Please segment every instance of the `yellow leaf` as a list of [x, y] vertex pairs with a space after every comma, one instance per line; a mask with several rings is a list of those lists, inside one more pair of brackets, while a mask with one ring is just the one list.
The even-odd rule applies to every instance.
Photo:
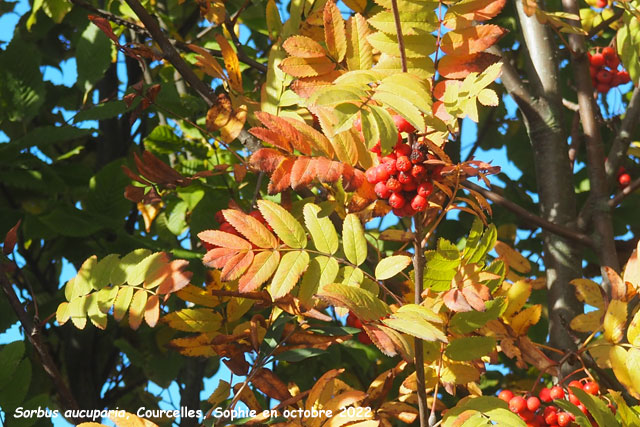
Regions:
[[536, 304], [523, 310], [511, 319], [511, 326], [514, 331], [518, 336], [526, 334], [529, 327], [537, 323], [540, 319], [542, 308], [541, 304]]
[[176, 294], [180, 299], [199, 305], [207, 307], [214, 307], [218, 306], [221, 302], [220, 298], [212, 295], [211, 293], [206, 290], [194, 285], [189, 284], [184, 288], [177, 292]]
[[514, 249], [509, 246], [503, 242], [497, 241], [494, 248], [500, 256], [510, 267], [519, 272], [524, 274], [528, 273], [531, 269], [530, 263], [527, 259]]
[[589, 305], [603, 310], [605, 304], [601, 287], [596, 283], [588, 279], [575, 279], [569, 282], [576, 288], [576, 297], [581, 301]]
[[367, 4], [367, 0], [343, 0], [344, 4], [352, 10], [357, 13], [363, 13], [365, 10]]
[[326, 56], [324, 48], [317, 42], [309, 37], [296, 35], [288, 38], [283, 44], [282, 46], [287, 52], [291, 56], [302, 58], [318, 58]]
[[405, 255], [390, 256], [392, 257], [383, 258], [378, 264], [375, 269], [375, 275], [376, 279], [381, 280], [385, 280], [390, 278], [398, 274], [408, 266], [410, 265], [412, 261], [410, 257]]
[[373, 64], [372, 50], [371, 46], [367, 40], [367, 38], [371, 32], [365, 18], [358, 13], [347, 20], [346, 31], [347, 44], [346, 57], [347, 65], [350, 70], [369, 70]]
[[[632, 284], [634, 288], [640, 288], [640, 262], [639, 258], [640, 248], [640, 241], [638, 241], [637, 247], [630, 257], [626, 265], [623, 276], [623, 280]], [[638, 144], [637, 142], [633, 144]]]
[[215, 333], [203, 334], [182, 338], [177, 338], [170, 341], [170, 345], [178, 350], [181, 354], [192, 357], [212, 357], [217, 354], [211, 343], [212, 339], [219, 334]]
[[228, 122], [220, 129], [221, 137], [222, 141], [228, 144], [235, 140], [240, 133], [243, 128], [246, 121], [248, 108], [243, 104], [236, 107], [233, 111]]
[[219, 384], [214, 391], [207, 400], [213, 407], [217, 407], [218, 405], [229, 397], [231, 388], [229, 383], [223, 380], [219, 380]]
[[582, 314], [581, 314], [572, 319], [570, 325], [571, 329], [580, 332], [590, 333], [594, 331], [599, 330], [602, 325], [603, 314], [603, 310], [597, 310]]
[[325, 40], [327, 48], [330, 54], [337, 62], [341, 62], [344, 58], [347, 48], [345, 24], [340, 11], [333, 1], [329, 1], [325, 4], [323, 16]]
[[70, 316], [69, 306], [69, 302], [62, 302], [58, 307], [56, 311], [56, 321], [61, 325], [62, 325], [68, 321]]
[[636, 347], [640, 347], [640, 310], [637, 310], [628, 328], [627, 333], [627, 338], [630, 344]]
[[625, 386], [631, 395], [637, 399], [640, 399], [640, 391], [637, 389], [640, 388], [640, 384], [634, 384], [635, 375], [633, 379], [627, 367], [627, 360], [629, 357], [629, 353], [623, 347], [617, 346], [612, 346], [609, 353], [610, 363], [616, 377], [621, 384]]
[[192, 50], [200, 55], [195, 58], [197, 59], [196, 63], [200, 68], [204, 72], [212, 77], [220, 79], [226, 82], [227, 78], [224, 73], [222, 68], [216, 59], [210, 54], [208, 50], [194, 44], [189, 44], [188, 47]]
[[129, 309], [129, 325], [131, 329], [136, 330], [141, 324], [143, 318], [144, 312], [145, 307], [147, 302], [147, 293], [144, 289], [139, 289], [134, 293]]
[[470, 364], [459, 362], [454, 362], [447, 360], [445, 360], [442, 366], [441, 375], [441, 381], [446, 383], [457, 384], [466, 384], [480, 378], [480, 373], [478, 369]]
[[224, 20], [226, 15], [226, 9], [223, 1], [217, 0], [202, 2], [200, 6], [201, 8], [201, 15], [205, 17], [209, 21], [217, 25], [221, 24]]
[[153, 295], [148, 298], [147, 302], [145, 307], [144, 318], [147, 324], [151, 327], [155, 327], [159, 318], [160, 312], [159, 298], [158, 295]]
[[320, 402], [321, 397], [326, 387], [339, 375], [344, 372], [344, 368], [342, 369], [333, 369], [326, 372], [316, 381], [314, 385], [311, 389], [305, 404], [305, 410], [311, 410], [312, 408], [316, 408], [324, 402]]
[[180, 331], [191, 332], [213, 332], [218, 330], [222, 320], [222, 316], [210, 309], [205, 309], [184, 309], [167, 314], [162, 319], [163, 322], [167, 323], [169, 327]]
[[238, 288], [240, 292], [249, 292], [255, 290], [268, 280], [275, 271], [280, 261], [280, 254], [276, 251], [265, 251], [259, 253], [255, 256], [252, 264], [239, 280]]
[[240, 319], [244, 314], [248, 312], [253, 305], [255, 300], [244, 298], [232, 298], [229, 302], [226, 307], [227, 317], [227, 322], [234, 322]]
[[634, 391], [636, 396], [640, 393], [640, 349], [636, 348], [630, 348], [627, 353], [626, 365], [629, 376], [630, 382]]
[[288, 294], [298, 281], [298, 280], [307, 267], [309, 262], [309, 254], [305, 251], [293, 251], [287, 253], [283, 256], [279, 266], [274, 275], [269, 290], [273, 300], [276, 300], [283, 297]]
[[484, 88], [478, 95], [478, 101], [482, 104], [486, 106], [495, 106], [499, 105], [499, 100], [497, 94], [491, 89]]
[[605, 339], [612, 343], [617, 343], [621, 341], [624, 336], [624, 332], [627, 315], [627, 303], [619, 300], [612, 300], [607, 308], [604, 320], [604, 335]]
[[[418, 58], [430, 56], [435, 50], [436, 46], [436, 40], [434, 36], [427, 33], [416, 35], [404, 35], [405, 49], [405, 53], [408, 58]], [[369, 35], [367, 39], [371, 45], [382, 53], [397, 57], [401, 56], [396, 36], [389, 35], [379, 31]]]
[[508, 306], [502, 316], [506, 319], [510, 318], [523, 308], [531, 293], [532, 288], [530, 284], [522, 280], [516, 282], [511, 285], [507, 292], [507, 296]]
[[226, 39], [220, 34], [216, 34], [216, 39], [221, 49], [225, 65], [229, 78], [230, 87], [237, 92], [243, 92], [242, 80], [238, 58], [236, 53]]

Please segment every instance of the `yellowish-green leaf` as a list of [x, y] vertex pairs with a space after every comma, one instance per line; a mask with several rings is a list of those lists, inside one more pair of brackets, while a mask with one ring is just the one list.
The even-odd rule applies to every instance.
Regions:
[[344, 58], [347, 48], [345, 24], [340, 11], [333, 1], [328, 1], [325, 5], [323, 16], [324, 26], [325, 40], [327, 48], [330, 54], [337, 62], [341, 62]]
[[348, 101], [358, 102], [368, 96], [368, 86], [360, 84], [342, 84], [338, 85], [332, 85], [316, 90], [310, 99], [309, 102], [315, 105], [324, 106], [333, 106], [344, 103]]
[[176, 295], [181, 299], [188, 302], [202, 306], [209, 307], [214, 307], [218, 306], [221, 302], [220, 298], [212, 295], [209, 291], [200, 287], [190, 284], [185, 287], [177, 292]]
[[[368, 114], [365, 114], [363, 118], [363, 130], [368, 146], [372, 147], [379, 139], [383, 156], [390, 153], [397, 142], [398, 136], [398, 131], [392, 118], [388, 111], [382, 107], [370, 105]], [[378, 136], [378, 140], [373, 140], [373, 132], [364, 126], [369, 125], [375, 127]]]
[[405, 304], [399, 308], [396, 313], [410, 313], [418, 316], [422, 318], [426, 321], [432, 323], [443, 323], [443, 319], [431, 309], [421, 305], [415, 304]]
[[313, 297], [316, 293], [321, 292], [324, 286], [335, 281], [338, 274], [339, 268], [337, 259], [323, 256], [319, 256], [311, 259], [307, 270], [303, 276], [298, 294], [298, 297], [303, 304], [310, 307], [313, 301]]
[[147, 249], [136, 249], [122, 258], [118, 264], [118, 267], [113, 269], [111, 272], [111, 283], [114, 285], [119, 286], [125, 283], [129, 274], [129, 270], [134, 268], [144, 259], [153, 253]]
[[146, 257], [141, 261], [138, 264], [127, 267], [127, 273], [126, 282], [131, 286], [139, 286], [144, 280], [147, 275], [151, 275], [152, 273], [165, 266], [168, 262], [168, 258], [164, 252], [157, 252]]
[[56, 320], [60, 326], [61, 325], [62, 325], [68, 321], [70, 317], [69, 304], [67, 301], [61, 303], [58, 307], [56, 311]]
[[347, 46], [346, 55], [346, 60], [349, 70], [370, 70], [373, 64], [372, 48], [367, 39], [371, 32], [364, 17], [358, 13], [348, 19], [346, 27]]
[[129, 310], [129, 326], [134, 330], [138, 329], [142, 322], [144, 314], [144, 310], [146, 305], [147, 299], [147, 292], [142, 289], [138, 289], [135, 293], [132, 299]]
[[96, 327], [103, 330], [106, 329], [108, 321], [107, 314], [100, 309], [98, 298], [98, 293], [91, 293], [87, 298], [86, 304], [87, 310], [87, 314], [92, 324]]
[[288, 294], [295, 285], [300, 277], [307, 267], [309, 263], [309, 254], [305, 251], [293, 251], [287, 253], [283, 256], [279, 266], [274, 275], [269, 290], [273, 300], [276, 300], [283, 297]]
[[422, 78], [416, 75], [409, 73], [399, 73], [384, 78], [376, 89], [376, 92], [389, 92], [405, 98], [425, 114], [431, 114], [432, 110], [431, 105], [431, 94], [429, 88], [430, 84]]
[[170, 313], [163, 317], [162, 321], [168, 324], [168, 326], [179, 331], [190, 332], [212, 332], [217, 331], [220, 327], [222, 319], [222, 316], [210, 309], [202, 308], [197, 309], [184, 309]]
[[606, 340], [612, 343], [619, 343], [624, 336], [625, 325], [627, 318], [627, 303], [619, 300], [612, 300], [609, 304], [604, 319], [604, 336]]
[[385, 280], [390, 278], [394, 276], [399, 273], [412, 263], [411, 258], [405, 255], [390, 256], [392, 257], [383, 258], [378, 264], [375, 269], [375, 275], [376, 279], [381, 280]]
[[292, 248], [304, 248], [307, 243], [306, 235], [300, 223], [285, 209], [279, 205], [273, 202], [265, 200], [259, 200], [257, 203], [260, 211], [265, 219], [273, 229], [277, 236], [288, 246]]
[[364, 279], [364, 272], [360, 268], [356, 268], [349, 266], [345, 266], [342, 271], [342, 283], [351, 286], [360, 286]]
[[383, 319], [382, 322], [389, 327], [400, 332], [408, 334], [426, 341], [435, 341], [448, 342], [447, 337], [441, 329], [426, 320], [423, 316], [411, 311], [398, 311], [389, 318]]
[[[416, 35], [418, 29], [425, 33], [431, 32], [438, 28], [437, 20], [437, 16], [432, 10], [414, 11], [408, 11], [402, 10], [399, 12], [403, 35]], [[394, 16], [392, 11], [381, 11], [368, 20], [373, 27], [382, 32], [395, 36], [397, 32]]]
[[373, 99], [381, 103], [383, 107], [390, 108], [399, 114], [412, 124], [419, 132], [424, 132], [425, 126], [424, 120], [418, 108], [402, 96], [390, 92], [382, 91], [376, 91], [372, 98]]
[[337, 307], [343, 307], [354, 313], [359, 318], [364, 321], [372, 321], [388, 315], [390, 312], [388, 305], [371, 292], [361, 288], [336, 283], [332, 283], [325, 286], [317, 295], [318, 297]]
[[355, 129], [348, 129], [333, 136], [330, 140], [332, 147], [335, 152], [338, 159], [339, 160], [350, 165], [356, 165], [358, 160], [358, 153], [355, 138], [356, 138]]
[[570, 284], [574, 286], [577, 298], [584, 303], [602, 310], [605, 304], [601, 288], [598, 284], [591, 280], [581, 278], [570, 281]]
[[95, 290], [99, 290], [105, 287], [111, 283], [111, 272], [118, 267], [120, 259], [119, 255], [115, 254], [110, 254], [100, 260], [97, 264], [93, 269], [91, 275], [92, 279], [91, 283]]
[[486, 106], [495, 106], [499, 105], [499, 100], [497, 94], [493, 90], [484, 88], [486, 89], [481, 90], [478, 96], [478, 101], [482, 104]]
[[616, 377], [621, 384], [625, 386], [631, 395], [637, 399], [640, 399], [640, 384], [634, 384], [632, 375], [629, 371], [627, 364], [627, 359], [629, 358], [629, 354], [625, 348], [615, 345], [617, 346], [612, 346], [609, 352], [610, 363]]
[[231, 388], [229, 383], [223, 380], [219, 380], [219, 384], [218, 385], [211, 395], [207, 398], [207, 402], [211, 404], [214, 407], [218, 407], [220, 403], [221, 403], [229, 397]]
[[252, 265], [249, 268], [239, 279], [238, 288], [240, 292], [249, 292], [255, 290], [268, 280], [275, 271], [280, 261], [280, 255], [278, 251], [264, 251], [255, 255]]
[[636, 347], [640, 347], [640, 310], [635, 312], [635, 314], [628, 328], [627, 332], [627, 336], [628, 342], [632, 345]]
[[496, 348], [496, 341], [494, 337], [480, 336], [473, 336], [469, 337], [464, 337], [452, 340], [446, 347], [445, 354], [449, 359], [457, 361], [468, 361], [478, 359], [491, 353]]
[[[467, 384], [480, 378], [480, 371], [475, 367], [467, 363], [461, 362], [456, 362], [445, 360], [442, 366], [442, 369], [440, 375], [440, 379], [442, 382], [456, 384]], [[484, 418], [482, 422], [484, 423]]]
[[266, 14], [265, 12], [267, 28], [270, 40], [276, 40], [278, 36], [282, 30], [282, 23], [281, 19], [275, 0], [268, 0], [266, 7]]
[[79, 329], [83, 329], [86, 325], [87, 319], [86, 320], [87, 309], [86, 305], [87, 297], [86, 295], [76, 297], [69, 301], [68, 309], [68, 313], [71, 320], [75, 327]]
[[[404, 36], [406, 56], [409, 58], [415, 58], [426, 57], [432, 54], [435, 50], [436, 44], [436, 40], [434, 36], [428, 33], [422, 33], [417, 35], [408, 35]], [[377, 32], [370, 35], [367, 39], [371, 45], [382, 53], [397, 57], [401, 57], [396, 35], [391, 36], [382, 32]]]
[[362, 264], [366, 260], [367, 252], [367, 245], [362, 225], [358, 217], [354, 214], [349, 214], [344, 218], [343, 231], [343, 246], [345, 255], [348, 261], [358, 266]]
[[134, 294], [134, 288], [129, 286], [125, 286], [120, 288], [114, 302], [114, 310], [113, 314], [114, 318], [118, 322], [123, 319], [128, 309]]
[[571, 320], [570, 327], [574, 330], [578, 332], [582, 332], [589, 333], [600, 329], [602, 325], [603, 315], [602, 310], [596, 310], [587, 313], [581, 314], [575, 317]]
[[367, 1], [365, 0], [343, 0], [344, 4], [348, 7], [355, 12], [359, 13], [363, 13], [364, 12], [367, 5]]
[[629, 374], [630, 381], [633, 386], [634, 391], [636, 395], [640, 394], [640, 348], [630, 348], [627, 352], [626, 366]]
[[96, 293], [97, 303], [99, 310], [106, 314], [109, 312], [119, 291], [119, 286], [114, 286], [112, 287], [106, 287], [102, 289]]
[[[431, 11], [433, 14], [433, 10], [437, 7], [437, 3], [421, 0], [397, 0], [398, 8], [401, 11], [405, 13], [410, 12], [418, 13], [426, 11]], [[392, 10], [392, 4], [391, 0], [374, 0], [377, 4], [388, 10]]]
[[[434, 75], [435, 67], [432, 59], [428, 57], [420, 57], [418, 58], [407, 58], [407, 65], [408, 73], [415, 75], [423, 79], [430, 79]], [[379, 59], [373, 70], [381, 73], [385, 75], [392, 75], [402, 73], [402, 65], [401, 58], [385, 54], [381, 54]]]

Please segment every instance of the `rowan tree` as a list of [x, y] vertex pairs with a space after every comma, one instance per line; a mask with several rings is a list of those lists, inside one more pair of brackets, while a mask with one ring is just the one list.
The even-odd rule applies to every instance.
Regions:
[[[16, 409], [56, 408], [72, 423], [102, 422], [72, 410], [124, 409], [130, 418], [115, 414], [114, 424], [335, 426], [640, 425], [640, 363], [639, 264], [637, 252], [638, 144], [640, 31], [638, 1], [428, 1], [418, 0], [268, 1], [212, 0], [149, 1], [41, 0], [21, 16], [10, 41], [0, 48], [0, 130], [7, 141], [0, 146], [0, 234], [5, 235], [1, 265], [0, 330], [19, 323], [25, 337], [1, 348], [0, 399], [6, 425], [50, 424], [48, 417], [15, 417]], [[151, 381], [163, 389], [178, 384], [179, 406], [200, 414], [172, 419], [136, 416], [137, 408], [160, 408], [160, 397], [149, 390]], [[222, 370], [230, 374], [206, 401], [200, 399], [204, 381]], [[258, 414], [241, 420], [214, 414], [239, 407], [240, 402]], [[59, 278], [67, 261], [78, 273], [63, 284]], [[17, 3], [5, 3], [0, 14], [12, 14]], [[507, 163], [490, 157], [494, 152], [506, 153]], [[60, 82], [49, 78], [56, 69], [65, 74]]]

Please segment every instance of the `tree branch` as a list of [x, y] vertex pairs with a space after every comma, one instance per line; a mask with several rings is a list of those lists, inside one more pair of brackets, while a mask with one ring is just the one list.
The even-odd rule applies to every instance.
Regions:
[[582, 233], [552, 222], [534, 214], [522, 207], [491, 190], [487, 189], [469, 181], [463, 181], [462, 186], [479, 193], [496, 204], [506, 208], [520, 217], [524, 220], [557, 235], [567, 238], [580, 243], [586, 246], [590, 247], [594, 244], [590, 237]]
[[[580, 117], [584, 134], [584, 139], [587, 157], [590, 191], [593, 196], [593, 203], [595, 208], [593, 212], [594, 226], [597, 241], [594, 247], [597, 253], [602, 266], [609, 266], [618, 272], [620, 268], [615, 248], [613, 228], [610, 209], [606, 205], [609, 193], [605, 171], [604, 160], [604, 150], [601, 136], [597, 121], [597, 111], [593, 96], [594, 91], [590, 73], [588, 58], [586, 54], [585, 37], [579, 34], [569, 34], [568, 37], [575, 82], [578, 90], [578, 100]], [[576, 0], [562, 0], [563, 7], [566, 12], [579, 16], [579, 7]], [[573, 21], [576, 26], [581, 23]]]
[[[40, 358], [43, 368], [52, 380], [60, 398], [61, 407], [65, 410], [78, 410], [79, 406], [70, 389], [61, 374], [51, 355], [48, 347], [42, 339], [42, 335], [38, 324], [31, 319], [20, 302], [5, 272], [4, 267], [0, 266], [0, 284], [18, 318], [27, 338], [30, 342]], [[84, 419], [74, 418], [69, 420], [76, 424], [88, 420]]]
[[640, 178], [636, 178], [636, 179], [632, 181], [629, 185], [616, 194], [613, 198], [609, 199], [608, 204], [611, 209], [613, 209], [619, 205], [627, 196], [631, 194], [640, 187]]

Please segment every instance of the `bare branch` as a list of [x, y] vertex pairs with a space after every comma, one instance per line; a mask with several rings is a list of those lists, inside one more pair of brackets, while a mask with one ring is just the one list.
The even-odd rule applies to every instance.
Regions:
[[640, 188], [640, 178], [636, 178], [636, 179], [629, 183], [630, 184], [616, 194], [613, 198], [609, 199], [608, 204], [611, 209], [616, 207], [621, 204], [621, 203], [627, 196], [631, 194], [636, 190]]

